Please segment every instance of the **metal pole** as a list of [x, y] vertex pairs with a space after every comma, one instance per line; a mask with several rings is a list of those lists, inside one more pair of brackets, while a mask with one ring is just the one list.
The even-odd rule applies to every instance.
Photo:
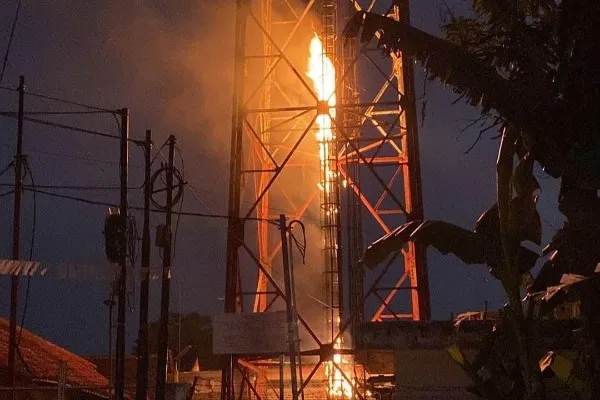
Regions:
[[[226, 256], [226, 274], [224, 312], [229, 313], [241, 312], [242, 304], [242, 298], [237, 291], [241, 286], [238, 251], [243, 239], [243, 221], [239, 219], [240, 215], [240, 206], [242, 186], [242, 159], [243, 147], [242, 143], [243, 133], [244, 112], [243, 108], [244, 100], [246, 40], [246, 22], [250, 9], [250, 0], [236, 0], [235, 30], [234, 67], [233, 96], [232, 101], [232, 121], [228, 209], [228, 217]], [[222, 371], [220, 400], [235, 400], [234, 391], [234, 366], [236, 362], [232, 354], [227, 361], [223, 362]]]
[[109, 310], [108, 325], [108, 356], [110, 367], [108, 380], [109, 396], [109, 400], [112, 400], [114, 396], [113, 390], [114, 376], [114, 370], [112, 354], [113, 326], [112, 327], [113, 313], [113, 309], [115, 304], [114, 297], [114, 281], [111, 281], [111, 291], [109, 299], [105, 300], [104, 304], [108, 306]]
[[[296, 305], [295, 288], [294, 264], [293, 249], [293, 242], [288, 240], [289, 248], [289, 259], [290, 281], [290, 288], [291, 290], [289, 295], [293, 304], [292, 312], [294, 335], [295, 350], [298, 357], [297, 368], [298, 372], [297, 376], [300, 383], [300, 387], [302, 387], [304, 383], [302, 368], [302, 356], [300, 351], [298, 327], [298, 317]], [[301, 392], [296, 395], [303, 400], [305, 399], [304, 390], [299, 390]], [[288, 229], [291, 233], [291, 226], [293, 223], [299, 221], [293, 221], [288, 225]]]
[[[20, 236], [21, 214], [22, 190], [22, 166], [23, 156], [22, 151], [24, 111], [24, 76], [20, 76], [18, 108], [17, 139], [17, 145], [14, 163], [15, 172], [14, 185], [13, 231], [12, 246], [12, 260], [18, 260], [20, 256]], [[10, 385], [14, 387], [15, 383], [15, 364], [16, 342], [17, 311], [18, 305], [19, 275], [14, 273], [11, 277], [10, 325], [9, 330], [8, 374]], [[11, 398], [14, 399], [15, 394], [14, 389], [11, 393]]]
[[137, 354], [138, 358], [137, 363], [137, 383], [136, 400], [146, 400], [147, 395], [148, 371], [148, 315], [149, 293], [150, 244], [150, 207], [151, 185], [150, 181], [151, 177], [151, 150], [152, 144], [151, 135], [151, 131], [147, 129], [144, 148], [145, 154], [145, 170], [144, 193], [144, 214], [141, 253], [141, 268], [140, 301], [139, 328]]
[[[404, 87], [404, 94], [409, 100], [405, 106], [406, 130], [405, 142], [409, 161], [407, 166], [409, 175], [405, 181], [405, 194], [408, 198], [406, 202], [407, 209], [410, 213], [409, 220], [422, 220], [424, 216], [424, 206], [422, 190], [419, 150], [418, 121], [415, 102], [414, 68], [410, 58], [402, 57], [402, 76]], [[409, 252], [414, 254], [413, 271], [409, 271], [412, 285], [417, 286], [417, 290], [411, 290], [413, 314], [419, 314], [417, 320], [429, 320], [431, 316], [430, 296], [426, 250], [425, 246], [414, 242], [409, 242]], [[398, 9], [398, 20], [410, 25], [410, 0], [401, 0], [396, 2]]]
[[121, 123], [120, 154], [120, 200], [121, 234], [122, 246], [119, 263], [118, 292], [118, 306], [116, 348], [116, 366], [115, 387], [117, 400], [123, 400], [124, 396], [124, 372], [125, 350], [125, 319], [126, 301], [127, 245], [128, 205], [128, 195], [127, 191], [128, 179], [128, 150], [129, 128], [129, 112], [127, 108], [120, 109]]
[[288, 327], [289, 354], [290, 358], [291, 385], [292, 387], [292, 400], [296, 400], [297, 398], [296, 360], [296, 351], [297, 341], [295, 325], [295, 303], [292, 284], [292, 273], [289, 263], [289, 259], [287, 235], [287, 229], [286, 218], [284, 214], [280, 214], [279, 226], [281, 233], [281, 247], [283, 262], [284, 281], [286, 301], [286, 307]]
[[169, 307], [170, 295], [171, 265], [171, 249], [172, 243], [171, 230], [173, 198], [173, 166], [175, 138], [172, 134], [169, 138], [169, 151], [167, 173], [166, 193], [167, 197], [166, 204], [166, 213], [165, 222], [166, 230], [165, 245], [163, 251], [162, 289], [161, 300], [161, 309], [159, 333], [158, 342], [157, 369], [155, 400], [164, 400], [166, 391], [168, 330]]
[[279, 358], [279, 400], [284, 400], [284, 357], [282, 354]]
[[[109, 350], [109, 363], [111, 364], [110, 368], [109, 387], [109, 399], [112, 400], [114, 397], [114, 389], [115, 373], [115, 369], [113, 363], [113, 310], [116, 303], [113, 299], [114, 297], [114, 293], [111, 296], [109, 307], [109, 344], [108, 342]], [[114, 291], [114, 282], [115, 281], [111, 282]]]

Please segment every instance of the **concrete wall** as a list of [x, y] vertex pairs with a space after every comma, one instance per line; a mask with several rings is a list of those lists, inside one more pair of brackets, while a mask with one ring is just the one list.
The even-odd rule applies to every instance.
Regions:
[[471, 385], [471, 381], [461, 368], [449, 357], [445, 350], [429, 349], [419, 350], [399, 350], [395, 351], [396, 365], [396, 389], [394, 399], [411, 400], [466, 400], [477, 399], [477, 397], [467, 392], [464, 388]]

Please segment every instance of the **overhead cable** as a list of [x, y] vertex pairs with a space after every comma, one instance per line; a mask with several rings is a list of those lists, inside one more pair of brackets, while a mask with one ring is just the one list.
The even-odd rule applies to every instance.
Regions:
[[[117, 113], [120, 111], [117, 109], [110, 109], [73, 101], [59, 98], [38, 93], [28, 91], [24, 91], [24, 93], [30, 96], [55, 101], [60, 103], [72, 105], [90, 109], [95, 110], [102, 111], [108, 113]], [[9, 91], [18, 92], [18, 89], [0, 85], [0, 89]]]
[[[24, 115], [80, 115], [101, 114], [115, 114], [115, 111], [109, 110], [110, 111], [98, 110], [92, 110], [90, 111], [32, 111], [24, 112]], [[17, 115], [17, 112], [11, 111], [5, 111], [1, 113], [6, 116], [13, 115]]]
[[17, 6], [14, 18], [12, 24], [11, 31], [5, 54], [3, 61], [3, 65], [0, 74], [0, 85], [3, 79], [8, 61], [10, 51], [13, 41], [20, 10], [21, 6], [21, 0], [19, 0]]
[[[97, 159], [73, 155], [62, 153], [46, 151], [38, 150], [33, 150], [29, 149], [27, 153], [33, 153], [44, 154], [52, 156], [61, 157], [67, 158], [75, 160], [87, 161], [91, 162], [108, 164], [115, 165], [119, 165], [119, 161], [113, 161]], [[129, 167], [132, 168], [142, 168], [142, 166], [137, 164], [130, 164]], [[15, 146], [4, 144], [0, 144], [1, 147], [5, 147], [11, 149]]]
[[[23, 185], [24, 188], [41, 189], [50, 189], [73, 190], [89, 190], [93, 191], [114, 190], [120, 190], [120, 187], [116, 186], [96, 186], [74, 185], [37, 185], [35, 186]], [[14, 187], [14, 184], [10, 183], [0, 183], [0, 187]], [[136, 186], [128, 187], [127, 190], [138, 190], [142, 188], [143, 184], [140, 186]]]
[[[121, 136], [88, 129], [49, 121], [28, 117], [24, 117], [23, 120], [39, 124], [56, 127], [68, 130], [102, 137], [121, 140]], [[10, 113], [0, 112], [0, 115], [11, 118], [18, 118], [14, 113]], [[143, 144], [143, 141], [136, 139], [127, 138], [127, 141], [132, 142], [136, 144]]]
[[13, 162], [10, 162], [8, 165], [1, 170], [0, 171], [0, 176], [1, 176], [5, 173], [14, 165]]
[[[83, 197], [64, 195], [43, 190], [35, 189], [26, 187], [25, 190], [30, 191], [34, 191], [37, 193], [53, 197], [76, 201], [89, 204], [109, 207], [118, 208], [118, 204], [82, 198]], [[188, 216], [204, 218], [245, 220], [256, 221], [264, 221], [276, 224], [279, 221], [275, 219], [248, 217], [249, 218], [234, 217], [226, 215], [201, 213], [195, 212], [177, 211], [173, 211], [174, 215]], [[142, 211], [144, 207], [133, 206], [128, 208], [130, 209], [138, 211]], [[156, 213], [164, 213], [164, 210], [156, 209], [152, 209], [149, 211]]]

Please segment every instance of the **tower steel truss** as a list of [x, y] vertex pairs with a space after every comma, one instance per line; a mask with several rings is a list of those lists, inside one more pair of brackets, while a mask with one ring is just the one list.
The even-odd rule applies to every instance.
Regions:
[[[423, 219], [423, 212], [413, 70], [412, 62], [395, 53], [390, 59], [378, 57], [381, 52], [373, 42], [357, 48], [355, 43], [342, 43], [339, 30], [356, 10], [379, 12], [408, 23], [408, 0], [304, 0], [236, 0], [235, 61], [229, 197], [229, 220], [227, 236], [225, 311], [231, 313], [270, 311], [286, 301], [281, 282], [279, 233], [272, 223], [281, 212], [307, 223], [307, 267], [297, 266], [296, 275], [318, 276], [320, 291], [298, 286], [297, 293], [305, 292], [326, 313], [325, 320], [311, 318], [312, 308], [299, 306], [298, 319], [305, 336], [303, 352], [320, 356], [317, 365], [300, 387], [306, 387], [321, 363], [331, 357], [333, 345], [352, 326], [363, 320], [382, 321], [388, 319], [429, 319], [430, 312], [425, 249], [411, 243], [385, 265], [372, 271], [364, 271], [359, 262], [365, 239], [373, 240], [405, 221]], [[306, 73], [309, 42], [316, 33], [322, 45], [322, 58], [330, 60], [335, 68], [335, 104], [321, 97]], [[233, 398], [233, 369], [230, 365], [223, 374], [224, 398]], [[319, 136], [319, 120], [327, 117], [331, 123], [331, 136], [326, 144]], [[250, 384], [248, 377], [242, 373], [242, 383]], [[250, 395], [261, 396], [253, 388]]]

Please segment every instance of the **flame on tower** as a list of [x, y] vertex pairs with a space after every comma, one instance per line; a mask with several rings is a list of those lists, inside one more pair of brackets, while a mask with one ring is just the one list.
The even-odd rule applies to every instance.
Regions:
[[[317, 35], [315, 34], [310, 43], [310, 54], [307, 75], [313, 82], [320, 105], [325, 102], [328, 106], [326, 110], [319, 109], [316, 121], [318, 129], [316, 136], [318, 142], [322, 176], [319, 188], [327, 193], [332, 192], [332, 187], [336, 173], [333, 167], [329, 162], [332, 156], [336, 155], [332, 153], [331, 145], [334, 138], [332, 127], [332, 118], [335, 118], [335, 107], [336, 103], [335, 86], [335, 69], [332, 62], [326, 55], [321, 41]], [[331, 212], [337, 212], [337, 210], [327, 210]]]
[[[320, 170], [320, 180], [318, 185], [321, 190], [321, 214], [323, 230], [323, 246], [326, 258], [333, 261], [337, 256], [337, 235], [331, 227], [336, 226], [339, 205], [336, 196], [338, 176], [336, 162], [337, 153], [336, 140], [333, 128], [332, 120], [335, 116], [336, 97], [335, 92], [336, 79], [335, 74], [335, 68], [331, 60], [327, 55], [319, 37], [315, 34], [310, 43], [307, 76], [312, 80], [318, 99], [316, 124], [317, 128], [316, 138], [319, 148]], [[344, 377], [352, 376], [351, 358], [341, 355], [341, 346], [341, 338], [336, 338], [334, 345], [333, 361], [325, 362], [325, 372], [328, 380], [327, 397], [351, 399], [352, 395], [353, 384]], [[331, 335], [331, 339], [338, 337], [340, 317], [339, 308], [331, 306], [331, 315], [327, 318], [328, 331]], [[333, 286], [340, 284], [336, 281], [330, 281]]]

